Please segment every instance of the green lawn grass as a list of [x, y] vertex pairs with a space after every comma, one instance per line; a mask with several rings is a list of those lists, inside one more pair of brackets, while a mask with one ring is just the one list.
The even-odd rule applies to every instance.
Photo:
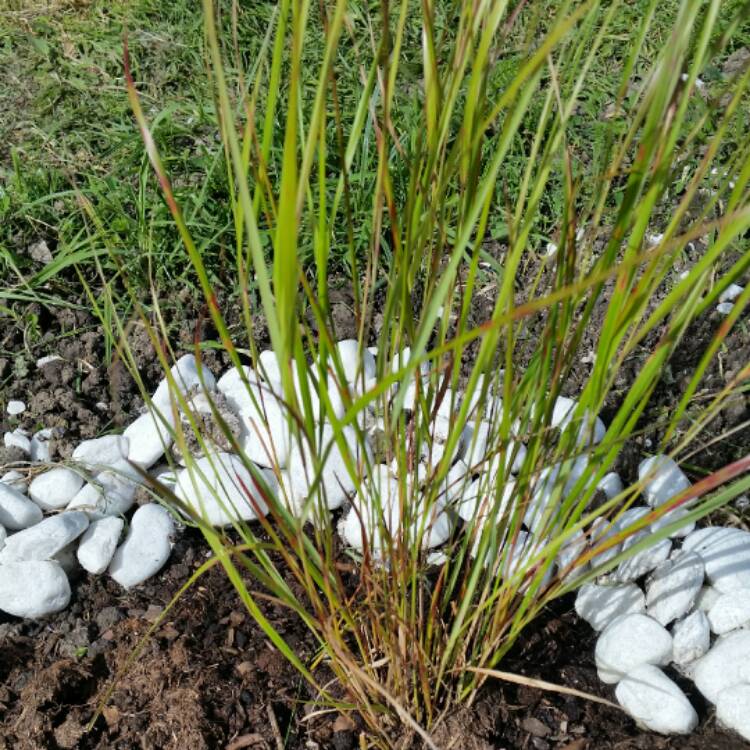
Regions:
[[[152, 0], [34, 3], [11, 0], [10, 10], [0, 12], [0, 274], [5, 281], [1, 296], [7, 301], [39, 297], [59, 304], [79, 297], [75, 264], [86, 278], [94, 279], [97, 259], [110, 280], [122, 271], [147, 294], [150, 278], [164, 297], [194, 286], [173, 224], [146, 159], [141, 138], [126, 99], [123, 70], [123, 36], [127, 33], [136, 82], [160, 152], [165, 156], [178, 198], [216, 287], [232, 294], [234, 226], [229, 207], [226, 171], [206, 65], [201, 14], [193, 2]], [[647, 3], [639, 0], [622, 6], [594, 64], [592, 87], [582, 92], [569, 129], [569, 146], [581, 184], [581, 211], [584, 216], [597, 187], [585, 179], [607, 158], [606, 143], [621, 124], [613, 107], [629, 37]], [[344, 124], [351, 118], [361, 84], [362, 71], [369, 60], [371, 27], [378, 25], [378, 3], [351, 3], [347, 37], [341, 45], [337, 70], [338, 96]], [[235, 26], [229, 2], [222, 3], [225, 48], [230, 70], [251, 70], [275, 14], [272, 2], [254, 2], [239, 9]], [[394, 121], [407, 154], [421, 94], [421, 55], [419, 29], [408, 27], [403, 54], [407, 80], [400, 83]], [[374, 186], [374, 133], [370, 122], [350, 179], [360, 189], [352, 191], [354, 216], [362, 216], [355, 244], [363, 255], [369, 251], [369, 185]], [[522, 13], [517, 20], [516, 42], [499, 49], [493, 83], [501, 88], [519, 65], [523, 41], [546, 21]], [[543, 197], [544, 208], [531, 236], [535, 247], [542, 247], [560, 225], [563, 198], [562, 171]], [[531, 134], [518, 136], [500, 184], [512, 196], [528, 157]], [[677, 8], [676, 0], [661, 3], [645, 44], [646, 58], [660, 50]], [[45, 268], [29, 259], [28, 247], [41, 240], [47, 241], [55, 260]], [[458, 3], [441, 3], [440, 32], [450, 35]], [[346, 236], [333, 238], [332, 263], [346, 265]], [[725, 55], [750, 42], [750, 23], [736, 34]], [[708, 89], [721, 84], [721, 58], [704, 75]], [[506, 227], [500, 212], [490, 222], [492, 237], [502, 239]], [[86, 220], [77, 193], [89, 200], [99, 223]], [[306, 49], [312, 72], [320, 47], [313, 37]], [[274, 134], [272, 153], [282, 147], [283, 129]], [[733, 0], [723, 4], [728, 19], [741, 2]], [[576, 71], [557, 71], [563, 87]], [[252, 76], [231, 81], [237, 92]], [[387, 264], [390, 250], [384, 236], [382, 259]], [[328, 142], [335, 148], [336, 132], [331, 124]], [[709, 105], [698, 101], [695, 110], [696, 117]], [[542, 106], [541, 94], [531, 113]], [[738, 126], [737, 139], [748, 135]]]

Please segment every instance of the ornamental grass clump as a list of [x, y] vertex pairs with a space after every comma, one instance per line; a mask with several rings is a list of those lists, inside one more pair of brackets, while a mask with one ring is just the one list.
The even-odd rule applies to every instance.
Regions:
[[[748, 102], [746, 70], [704, 100], [695, 94], [697, 77], [728, 43], [743, 13], [721, 14], [721, 2], [683, 1], [654, 50], [653, 25], [658, 2], [650, 2], [626, 40], [610, 32], [623, 3], [384, 2], [374, 11], [358, 3], [281, 0], [252, 71], [237, 69], [243, 57], [218, 35], [215, 3], [204, 0], [206, 44], [229, 184], [241, 336], [231, 334], [202, 255], [175, 200], [128, 65], [128, 93], [149, 154], [223, 348], [234, 366], [215, 389], [200, 373], [194, 388], [224, 439], [211, 442], [172, 358], [158, 309], [135, 301], [167, 374], [169, 399], [147, 402], [183, 457], [174, 484], [160, 486], [166, 501], [199, 526], [250, 612], [270, 639], [316, 689], [321, 703], [358, 712], [380, 745], [392, 746], [402, 724], [434, 748], [430, 733], [457, 702], [471, 702], [521, 633], [550, 601], [607, 571], [747, 490], [747, 459], [708, 476], [631, 523], [617, 525], [644, 483], [601, 493], [625, 441], [646, 432], [654, 451], [680, 459], [750, 374], [748, 365], [708, 400], [694, 400], [703, 375], [748, 304], [750, 285], [739, 295], [663, 423], [643, 426], [642, 415], [669, 362], [697, 318], [714, 308], [722, 292], [748, 270], [750, 139], [738, 137]], [[611, 120], [595, 120], [596, 143], [580, 142], [581, 108], [600, 55], [616, 55], [621, 79]], [[320, 645], [314, 661], [304, 662], [262, 612], [268, 598], [297, 614]], [[332, 317], [332, 286], [343, 278], [352, 291], [352, 337], [342, 341]], [[679, 506], [686, 511], [654, 533], [633, 537]], [[689, 242], [701, 247], [694, 264], [681, 271]], [[232, 427], [217, 394], [241, 417]], [[119, 353], [138, 375], [123, 335]], [[267, 334], [271, 347], [260, 353], [256, 341]]]

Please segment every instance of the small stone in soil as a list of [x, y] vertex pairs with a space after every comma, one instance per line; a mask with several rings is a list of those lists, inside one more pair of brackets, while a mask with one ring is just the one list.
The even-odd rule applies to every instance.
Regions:
[[47, 560], [55, 555], [71, 542], [78, 538], [86, 529], [89, 522], [85, 513], [72, 511], [52, 516], [22, 531], [17, 532], [7, 539], [6, 544], [0, 555], [0, 563], [22, 560]]
[[108, 435], [103, 437], [86, 440], [80, 443], [73, 452], [72, 459], [81, 464], [88, 470], [97, 471], [111, 467], [128, 458], [129, 442], [127, 438], [121, 435]]
[[667, 560], [656, 569], [646, 591], [647, 613], [663, 626], [686, 614], [692, 607], [704, 581], [704, 565], [702, 559], [695, 553], [688, 552], [679, 554], [672, 559]]
[[639, 466], [639, 481], [644, 482], [644, 493], [647, 503], [652, 507], [660, 506], [690, 486], [690, 481], [673, 459], [664, 455], [656, 455], [641, 462]]
[[698, 725], [698, 717], [693, 707], [680, 688], [657, 667], [650, 664], [642, 664], [631, 671], [618, 685], [615, 692], [618, 701], [640, 726], [653, 731], [665, 734], [688, 734]]
[[750, 742], [750, 684], [746, 683], [725, 689], [718, 694], [716, 702], [716, 716], [720, 723], [738, 733], [746, 740]]
[[27, 455], [30, 453], [30, 440], [27, 434], [17, 428], [15, 431], [4, 433], [4, 444], [6, 448], [17, 448]]
[[685, 666], [695, 661], [706, 654], [710, 646], [710, 628], [708, 619], [703, 611], [697, 610], [678, 622], [673, 626], [673, 650], [672, 661], [679, 666]]
[[91, 574], [102, 574], [109, 565], [115, 552], [124, 524], [123, 519], [118, 517], [107, 517], [92, 522], [82, 537], [77, 552], [77, 558], [81, 566]]
[[721, 635], [736, 629], [750, 625], [750, 588], [734, 590], [730, 593], [721, 595], [708, 611], [707, 616], [712, 632]]
[[706, 576], [713, 587], [722, 593], [729, 593], [734, 590], [750, 588], [750, 533], [740, 529], [723, 527], [710, 527], [697, 530], [686, 537], [683, 543], [683, 549], [696, 552], [703, 558], [706, 570]]
[[617, 682], [636, 667], [643, 664], [666, 665], [672, 658], [672, 637], [666, 629], [653, 619], [643, 614], [630, 614], [619, 617], [606, 628], [600, 636], [595, 646], [595, 657], [599, 678], [604, 682], [609, 684]]
[[26, 409], [26, 405], [23, 401], [17, 400], [10, 400], [7, 404], [7, 413], [11, 416], [16, 416], [23, 413]]
[[134, 513], [128, 534], [124, 542], [116, 551], [109, 567], [109, 572], [113, 579], [125, 588], [129, 588], [146, 580], [158, 572], [166, 562], [171, 551], [171, 538], [174, 532], [174, 523], [168, 512], [157, 504], [148, 504], [141, 507]]
[[67, 467], [55, 467], [35, 477], [29, 485], [28, 492], [31, 499], [44, 510], [50, 510], [64, 508], [73, 498], [83, 485], [84, 481], [80, 474]]
[[745, 671], [750, 660], [750, 630], [738, 630], [718, 639], [706, 655], [694, 663], [693, 676], [696, 686], [707, 699], [715, 703], [722, 690], [746, 682], [747, 678]]
[[38, 523], [43, 519], [41, 508], [17, 490], [7, 485], [0, 483], [0, 524], [10, 530], [21, 530]]
[[36, 618], [62, 610], [69, 604], [71, 592], [67, 576], [58, 563], [49, 561], [22, 561], [0, 565], [0, 610], [17, 617]]
[[636, 585], [632, 583], [620, 585], [600, 585], [592, 583], [587, 583], [579, 590], [575, 604], [575, 608], [578, 615], [588, 622], [594, 630], [601, 631], [618, 616], [630, 613], [642, 613], [645, 609], [645, 597], [642, 590]]

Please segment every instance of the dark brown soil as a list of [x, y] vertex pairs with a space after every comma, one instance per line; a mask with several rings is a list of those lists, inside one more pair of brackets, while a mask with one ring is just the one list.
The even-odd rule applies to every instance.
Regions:
[[[124, 669], [143, 634], [188, 577], [207, 557], [207, 546], [195, 529], [183, 531], [165, 570], [135, 591], [126, 592], [106, 576], [85, 576], [74, 582], [72, 603], [66, 611], [40, 622], [25, 622], [0, 614], [0, 748], [10, 750], [55, 750], [59, 748], [168, 749], [233, 748], [347, 749], [360, 747], [360, 728], [346, 716], [326, 715], [306, 720], [313, 698], [308, 688], [248, 616], [222, 571], [214, 568], [183, 596], [146, 644], [125, 675], [116, 682], [111, 696], [90, 733], [85, 730], [115, 676]], [[16, 321], [0, 320], [0, 408], [8, 398], [23, 398], [30, 407], [19, 422], [25, 428], [58, 427], [65, 431], [56, 445], [59, 455], [67, 456], [77, 441], [123, 425], [135, 416], [141, 402], [126, 369], [117, 361], [107, 366], [100, 331], [88, 313], [32, 307], [24, 311], [37, 325], [32, 345]], [[585, 700], [496, 681], [483, 689], [475, 705], [448, 718], [434, 733], [440, 748], [607, 750], [662, 748], [734, 750], [748, 746], [716, 726], [710, 709], [692, 689], [690, 697], [702, 716], [701, 728], [688, 738], [667, 738], [640, 730], [622, 712]], [[508, 670], [611, 698], [613, 692], [598, 681], [593, 661], [594, 633], [573, 614], [571, 598], [557, 601], [527, 632], [501, 667]], [[675, 403], [684, 375], [695, 363], [719, 322], [709, 315], [692, 330], [643, 419], [653, 420]], [[750, 337], [747, 320], [730, 335], [722, 364], [709, 372], [702, 392], [714, 393], [724, 385], [730, 371], [750, 360]], [[298, 620], [281, 609], [264, 603], [264, 613], [304, 660], [314, 653], [315, 645]], [[708, 470], [750, 451], [750, 436], [746, 430], [701, 452], [695, 463]], [[131, 336], [146, 387], [153, 387], [159, 379], [158, 366], [145, 334], [136, 327]], [[710, 429], [716, 435], [749, 418], [746, 395]], [[196, 336], [212, 336], [207, 326], [189, 323], [174, 331], [174, 340], [187, 349]], [[632, 481], [642, 447], [635, 444], [620, 462], [624, 478]], [[35, 359], [51, 352], [64, 359], [37, 370]], [[221, 356], [207, 350], [206, 359], [215, 372], [225, 363]], [[341, 296], [341, 319], [345, 321], [346, 295]], [[572, 380], [586, 376], [584, 363]], [[0, 454], [0, 466], [12, 457]]]

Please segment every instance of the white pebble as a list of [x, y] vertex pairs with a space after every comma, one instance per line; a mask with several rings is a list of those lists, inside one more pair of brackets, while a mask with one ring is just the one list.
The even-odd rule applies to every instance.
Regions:
[[31, 527], [14, 534], [7, 539], [4, 549], [0, 553], [0, 563], [23, 560], [47, 560], [51, 558], [71, 542], [76, 539], [86, 530], [89, 522], [87, 516], [81, 512], [65, 512], [45, 519]]
[[750, 682], [728, 688], [720, 692], [716, 701], [716, 715], [719, 723], [736, 732], [750, 743]]
[[77, 473], [68, 467], [55, 467], [35, 477], [29, 486], [28, 492], [31, 499], [44, 510], [50, 510], [63, 508], [67, 506], [84, 484], [84, 479]]
[[709, 582], [721, 593], [728, 593], [734, 590], [750, 588], [750, 533], [739, 529], [723, 527], [710, 527], [697, 530], [686, 537], [683, 543], [683, 549], [696, 552], [703, 558]]
[[14, 470], [11, 470], [0, 476], [0, 483], [5, 484], [22, 493], [26, 493], [27, 489], [27, 479], [25, 475], [18, 471]]
[[750, 588], [734, 590], [730, 593], [721, 595], [707, 613], [708, 618], [712, 632], [721, 635], [736, 629], [750, 625]]
[[750, 661], [750, 630], [738, 630], [721, 637], [717, 640], [708, 653], [696, 662], [693, 671], [693, 678], [696, 686], [707, 699], [715, 704], [722, 690], [739, 684], [746, 681], [747, 677], [745, 672]]
[[106, 517], [91, 523], [81, 538], [77, 553], [77, 558], [82, 567], [90, 573], [95, 574], [103, 573], [109, 565], [113, 557], [125, 522], [119, 517]]
[[[321, 492], [329, 509], [337, 508], [355, 491], [355, 483], [346, 467], [343, 455], [334, 437], [333, 429], [326, 424], [318, 437], [318, 451], [324, 462], [316, 489]], [[304, 441], [301, 450], [298, 444], [293, 445], [289, 455], [288, 470], [291, 482], [291, 492], [295, 503], [299, 508], [308, 497], [317, 475], [315, 464], [309, 444]], [[343, 439], [349, 450], [356, 472], [357, 462], [365, 465], [372, 460], [372, 451], [368, 442], [363, 445], [368, 457], [361, 454], [362, 448], [353, 429], [343, 427]]]
[[7, 404], [7, 413], [11, 416], [16, 416], [23, 413], [26, 409], [26, 405], [23, 401], [17, 400], [10, 400]]
[[[678, 522], [682, 519], [690, 512], [690, 508], [686, 506], [680, 506], [669, 511], [660, 518], [652, 523], [650, 528], [653, 533], [656, 533], [667, 526]], [[689, 535], [694, 530], [696, 525], [694, 521], [684, 522], [674, 529], [669, 535], [670, 538], [683, 537]]]
[[614, 620], [600, 635], [595, 648], [595, 659], [599, 677], [604, 683], [612, 684], [617, 682], [639, 665], [644, 664], [667, 665], [672, 657], [672, 637], [664, 627], [647, 615], [636, 613], [621, 616]]
[[[267, 504], [260, 492], [251, 474], [239, 458], [226, 452], [203, 457], [197, 460], [193, 468], [181, 470], [176, 477], [175, 496], [189, 506], [210, 525], [220, 527], [228, 526], [239, 520], [251, 521], [257, 519], [256, 505], [258, 512], [264, 515], [268, 512]], [[278, 484], [273, 473], [265, 469], [260, 471], [272, 495], [278, 495]]]
[[269, 389], [251, 381], [248, 387], [241, 383], [231, 390], [225, 391], [227, 402], [239, 416], [241, 429], [239, 440], [242, 451], [250, 461], [270, 468], [277, 464], [280, 469], [286, 467], [291, 447], [291, 437], [287, 413], [275, 394]]
[[719, 303], [733, 302], [741, 295], [745, 288], [735, 283], [732, 283], [719, 295]]
[[128, 441], [128, 459], [145, 469], [151, 466], [169, 449], [173, 441], [170, 431], [174, 429], [174, 414], [170, 407], [159, 411], [156, 407], [153, 412], [149, 411], [141, 415], [125, 429], [123, 435]]
[[39, 463], [46, 463], [50, 461], [52, 456], [51, 447], [51, 440], [54, 435], [54, 430], [47, 428], [35, 432], [30, 441], [30, 458], [32, 462]]
[[157, 504], [147, 504], [140, 507], [133, 515], [126, 539], [117, 549], [109, 566], [109, 575], [126, 589], [135, 586], [156, 574], [164, 565], [169, 557], [172, 545], [171, 538], [174, 532], [174, 523], [169, 513]]
[[664, 455], [656, 455], [641, 462], [639, 466], [639, 481], [644, 483], [644, 495], [648, 504], [652, 507], [660, 506], [689, 487], [690, 483], [687, 477], [672, 458]]
[[635, 720], [641, 727], [664, 734], [689, 734], [698, 725], [698, 716], [683, 691], [657, 667], [650, 664], [642, 664], [630, 672], [618, 685], [615, 692], [618, 702]]
[[27, 434], [23, 431], [17, 428], [15, 431], [4, 433], [4, 444], [6, 448], [18, 448], [26, 454], [30, 454], [30, 440]]
[[594, 630], [601, 631], [614, 620], [621, 615], [632, 613], [641, 613], [645, 611], [645, 597], [642, 590], [636, 585], [631, 583], [620, 585], [600, 585], [592, 583], [587, 583], [582, 586], [578, 593], [575, 604], [575, 609], [579, 616], [586, 620]]
[[702, 587], [696, 598], [695, 604], [695, 608], [705, 613], [705, 612], [709, 611], [722, 594], [711, 585]]
[[258, 378], [252, 368], [248, 365], [242, 365], [240, 369], [234, 366], [225, 371], [216, 383], [217, 390], [224, 394], [236, 389], [245, 387], [244, 382], [253, 383], [258, 384]]
[[120, 460], [109, 469], [97, 473], [91, 482], [83, 486], [67, 506], [68, 510], [83, 510], [93, 520], [109, 516], [121, 515], [127, 512], [132, 506], [139, 478], [132, 466], [124, 460]]
[[[636, 553], [628, 559], [622, 561], [616, 569], [608, 577], [610, 581], [623, 583], [634, 580], [652, 571], [668, 558], [672, 545], [669, 539], [664, 539]], [[640, 507], [634, 507], [624, 511], [617, 522], [617, 529], [621, 532], [628, 530], [639, 520], [646, 516], [650, 512], [650, 508]], [[622, 545], [622, 552], [627, 551], [648, 538], [649, 532], [646, 528], [631, 533], [624, 541]]]
[[667, 560], [656, 569], [646, 588], [647, 614], [664, 626], [686, 614], [692, 607], [703, 583], [705, 570], [702, 559], [696, 553], [689, 552], [676, 555], [673, 559]]
[[679, 666], [685, 666], [695, 661], [706, 654], [710, 646], [710, 628], [708, 620], [704, 612], [697, 610], [675, 624], [673, 628], [673, 648], [672, 661]]
[[[353, 385], [359, 380], [367, 380], [376, 376], [376, 362], [374, 357], [366, 348], [360, 354], [357, 340], [353, 339], [348, 339], [337, 342], [336, 346], [341, 362], [343, 373], [348, 384]], [[331, 367], [335, 370], [331, 362]]]
[[[178, 359], [171, 369], [171, 373], [175, 382], [176, 387], [183, 396], [191, 389], [201, 387], [201, 376], [206, 388], [213, 391], [216, 386], [215, 378], [209, 369], [203, 365], [199, 366], [194, 354], [187, 354]], [[170, 386], [168, 381], [165, 377], [160, 383], [152, 397], [153, 405], [164, 412], [171, 409]]]
[[728, 302], [722, 302], [716, 306], [716, 311], [720, 314], [725, 316], [731, 314], [734, 307], [734, 303]]
[[619, 475], [615, 472], [611, 472], [602, 477], [598, 484], [597, 488], [603, 491], [605, 495], [608, 499], [612, 499], [621, 493], [624, 489], [622, 481]]
[[103, 437], [87, 440], [80, 443], [73, 452], [72, 459], [91, 471], [95, 471], [111, 467], [120, 462], [127, 459], [129, 450], [129, 440], [121, 435], [108, 435]]
[[[258, 358], [259, 362], [259, 366], [258, 371], [267, 382], [273, 384], [279, 384], [282, 380], [281, 370], [275, 353], [271, 350], [265, 350], [260, 353]], [[294, 368], [294, 361], [291, 366]]]
[[48, 355], [40, 358], [36, 361], [36, 367], [40, 369], [49, 364], [56, 361], [62, 361], [62, 357], [58, 355]]
[[22, 561], [0, 565], [0, 609], [16, 617], [37, 618], [63, 610], [69, 603], [71, 594], [70, 587], [66, 574], [58, 563], [50, 561]]
[[21, 530], [38, 523], [42, 520], [42, 510], [37, 505], [17, 490], [5, 484], [0, 484], [0, 524], [11, 530]]

